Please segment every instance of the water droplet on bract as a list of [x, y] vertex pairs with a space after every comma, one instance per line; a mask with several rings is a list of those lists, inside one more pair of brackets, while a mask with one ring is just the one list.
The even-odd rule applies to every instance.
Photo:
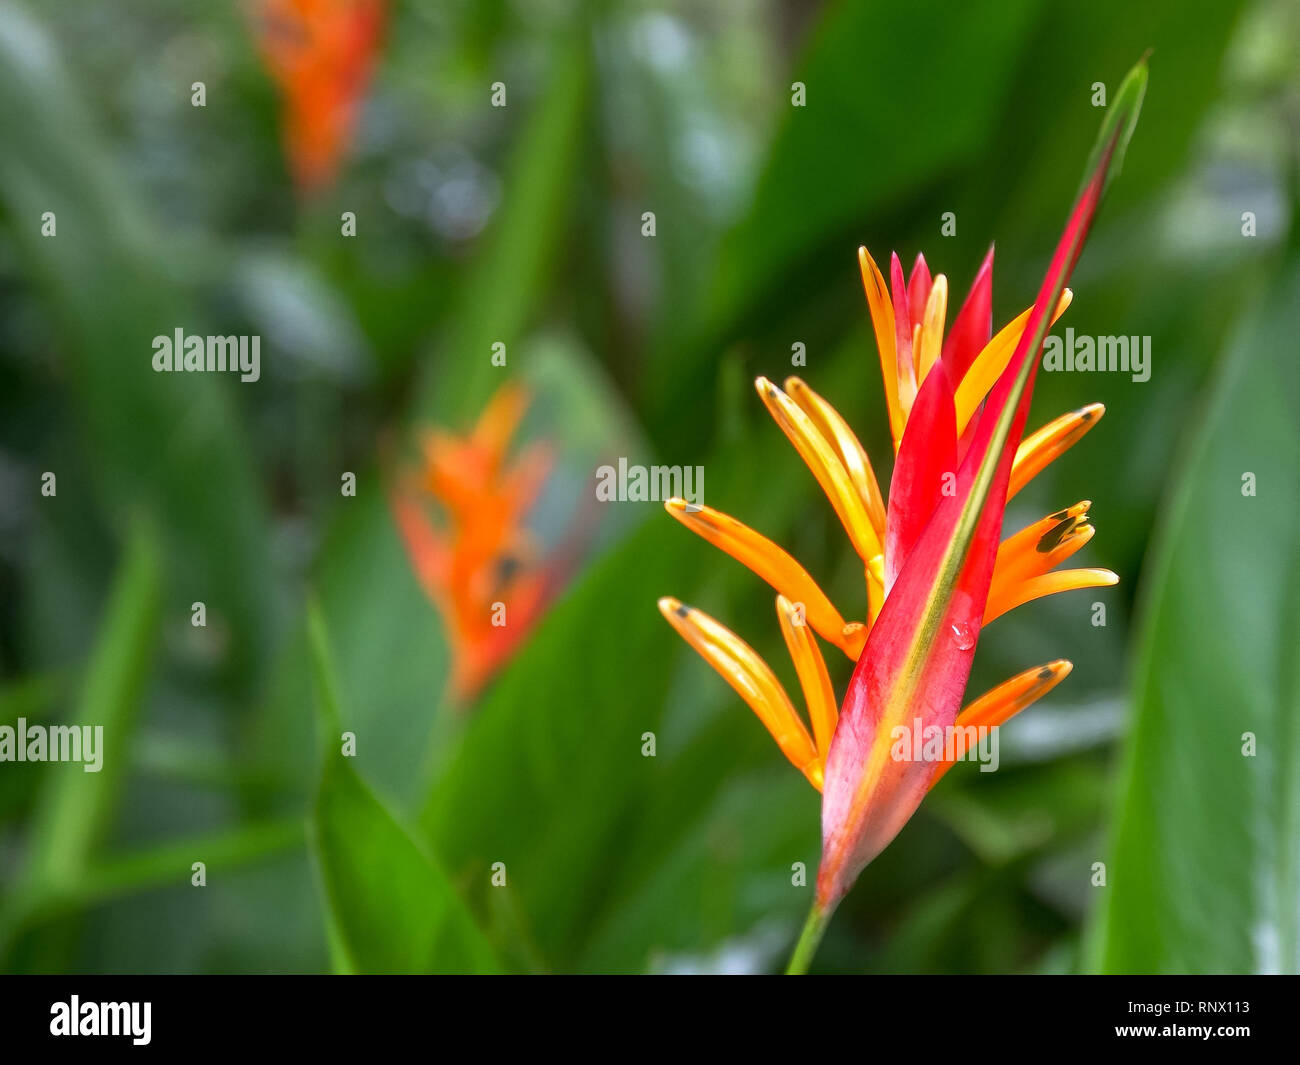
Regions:
[[952, 623], [951, 629], [956, 647], [960, 650], [968, 650], [975, 645], [975, 638], [973, 628], [969, 623]]

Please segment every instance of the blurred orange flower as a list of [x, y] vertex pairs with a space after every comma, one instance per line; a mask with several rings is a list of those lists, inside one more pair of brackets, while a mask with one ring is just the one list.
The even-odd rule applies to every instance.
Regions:
[[[539, 442], [528, 445], [516, 459], [508, 460], [509, 446], [530, 401], [524, 389], [509, 384], [497, 390], [469, 435], [460, 438], [437, 428], [424, 435], [424, 466], [404, 479], [391, 502], [417, 577], [443, 617], [453, 654], [452, 695], [460, 702], [472, 698], [512, 653], [534, 625], [559, 586], [563, 566], [543, 556], [523, 522], [554, 464], [550, 446]], [[426, 503], [432, 499], [440, 507], [441, 521], [435, 522]]]
[[304, 193], [315, 192], [332, 181], [351, 135], [358, 106], [366, 88], [385, 24], [387, 0], [252, 0], [254, 30], [266, 65], [281, 89], [284, 101], [284, 138], [295, 185]]

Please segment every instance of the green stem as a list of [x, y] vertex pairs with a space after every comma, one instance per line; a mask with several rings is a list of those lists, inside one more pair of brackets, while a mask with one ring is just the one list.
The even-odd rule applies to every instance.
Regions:
[[807, 973], [833, 912], [833, 908], [822, 908], [815, 898], [786, 970], [786, 975], [802, 975]]

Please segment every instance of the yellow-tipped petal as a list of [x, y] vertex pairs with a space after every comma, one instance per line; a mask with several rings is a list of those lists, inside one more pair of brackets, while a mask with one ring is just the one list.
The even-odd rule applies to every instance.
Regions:
[[1003, 682], [965, 707], [958, 716], [957, 723], [962, 725], [987, 726], [1001, 725], [1048, 692], [1068, 676], [1073, 667], [1070, 661], [1061, 659], [1029, 669]]
[[[994, 336], [972, 363], [962, 380], [956, 387], [955, 398], [958, 438], [965, 431], [971, 419], [1013, 355], [1029, 319], [1032, 307], [1014, 319]], [[1069, 288], [1064, 288], [1052, 318], [1053, 324], [1071, 303], [1072, 293]]]
[[1002, 562], [1004, 558], [1019, 554], [1026, 549], [1033, 550], [1046, 535], [1057, 530], [1066, 531], [1063, 525], [1085, 518], [1092, 504], [1090, 500], [1082, 500], [1067, 508], [1055, 512], [1027, 526], [1003, 541], [999, 548], [998, 561]]
[[872, 557], [866, 564], [866, 573], [868, 597], [868, 625], [873, 625], [883, 605], [885, 597], [885, 584], [884, 555], [880, 554]]
[[776, 544], [736, 519], [705, 505], [689, 503], [679, 497], [665, 501], [666, 511], [688, 528], [744, 565], [791, 601], [804, 603], [809, 624], [824, 638], [838, 647], [855, 660], [865, 642], [865, 634], [846, 633], [846, 622], [814, 580], [796, 560]]
[[824, 660], [810, 627], [804, 620], [796, 605], [783, 596], [777, 596], [777, 609], [781, 629], [803, 691], [817, 751], [823, 762], [831, 741], [838, 718], [838, 710], [834, 692]]
[[472, 434], [473, 442], [498, 459], [503, 457], [516, 430], [529, 404], [529, 396], [526, 390], [517, 384], [507, 383], [495, 392], [478, 418]]
[[1008, 486], [1008, 499], [1012, 498], [1034, 477], [1058, 457], [1080, 440], [1100, 419], [1106, 410], [1102, 403], [1093, 403], [1059, 417], [1023, 440], [1017, 451]]
[[1056, 545], [1044, 550], [1036, 550], [1032, 556], [1026, 556], [1025, 563], [1030, 574], [1034, 576], [1051, 571], [1069, 558], [1088, 543], [1095, 534], [1095, 527], [1086, 521], [1081, 521], [1067, 533], [1062, 535]]
[[772, 416], [813, 473], [828, 498], [860, 557], [865, 560], [882, 551], [882, 545], [864, 505], [839, 458], [808, 415], [780, 389], [765, 377], [759, 377], [755, 383], [756, 389]]
[[858, 254], [861, 274], [879, 353], [891, 431], [895, 453], [901, 440], [906, 420], [899, 402], [898, 385], [896, 327], [892, 301], [883, 275], [865, 247], [860, 247]]
[[987, 604], [983, 622], [985, 626], [1011, 609], [1038, 598], [1066, 591], [1084, 588], [1110, 586], [1118, 583], [1119, 577], [1107, 569], [1083, 568], [1046, 573], [1016, 584], [995, 600], [991, 594]]
[[940, 274], [934, 278], [923, 316], [921, 334], [913, 348], [917, 355], [917, 381], [923, 382], [931, 367], [941, 354], [946, 320], [948, 285], [946, 275]]
[[1058, 540], [1049, 550], [1025, 552], [1013, 562], [1006, 572], [996, 572], [990, 587], [989, 599], [993, 604], [1016, 598], [1018, 586], [1046, 574], [1065, 561], [1090, 541], [1095, 533], [1095, 528], [1085, 522], [1080, 522]]
[[761, 657], [738, 636], [703, 612], [688, 606], [670, 596], [658, 600], [659, 609], [665, 618], [677, 631], [732, 687], [757, 715], [788, 759], [820, 790], [822, 782], [821, 761], [812, 740], [779, 681]]
[[810, 417], [836, 452], [861, 498], [879, 538], [883, 541], [885, 528], [886, 508], [876, 475], [865, 450], [856, 435], [836, 409], [798, 377], [790, 376], [783, 382], [787, 393]]
[[884, 581], [884, 557], [882, 553], [874, 556], [867, 561], [867, 573], [870, 579], [883, 587]]
[[937, 764], [930, 786], [934, 785], [969, 748], [970, 735], [963, 730], [970, 728], [997, 727], [1048, 693], [1070, 673], [1073, 667], [1069, 660], [1057, 660], [1025, 671], [1003, 682], [962, 710], [955, 723], [959, 731], [954, 732], [953, 752], [955, 757]]
[[1090, 539], [1094, 530], [1088, 522], [1087, 510], [1090, 505], [1089, 501], [1083, 501], [1065, 510], [1057, 512], [1033, 523], [1002, 542], [996, 558], [993, 581], [994, 588], [1038, 575], [1051, 569], [1080, 548]]

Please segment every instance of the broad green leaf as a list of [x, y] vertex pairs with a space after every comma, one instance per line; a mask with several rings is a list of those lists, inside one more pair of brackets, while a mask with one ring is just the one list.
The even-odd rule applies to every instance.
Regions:
[[336, 682], [323, 621], [315, 606], [309, 612], [309, 630], [323, 762], [322, 775], [310, 832], [328, 905], [331, 946], [341, 967], [353, 972], [489, 972], [498, 968], [491, 949], [450, 882], [355, 772], [343, 753]]
[[1111, 972], [1293, 972], [1300, 969], [1300, 672], [1296, 651], [1300, 614], [1300, 374], [1291, 353], [1300, 323], [1300, 270], [1295, 262], [1232, 341], [1196, 426], [1177, 488], [1165, 509], [1163, 526], [1146, 586], [1133, 697], [1133, 725], [1125, 744], [1121, 789], [1109, 849], [1097, 857], [1108, 865], [1091, 954], [1094, 967]]

